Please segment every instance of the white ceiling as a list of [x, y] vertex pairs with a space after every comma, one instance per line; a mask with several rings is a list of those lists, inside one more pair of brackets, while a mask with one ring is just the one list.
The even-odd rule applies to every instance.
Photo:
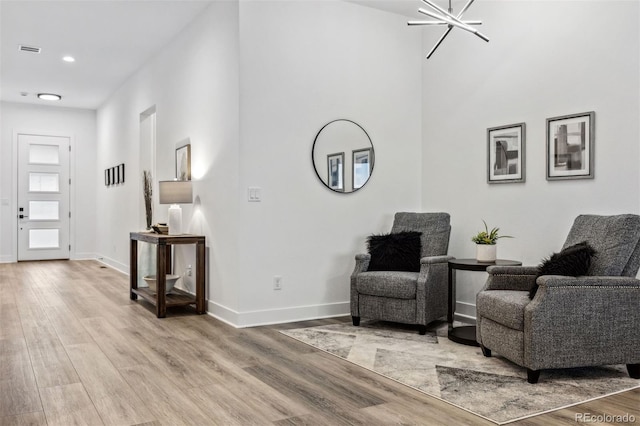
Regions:
[[[98, 0], [64, 1], [0, 0], [0, 99], [5, 101], [41, 104], [70, 107], [96, 109], [132, 74], [166, 45], [201, 12], [210, 5], [210, 1], [172, 0], [138, 1], [122, 0], [102, 1]], [[39, 100], [35, 95], [42, 92], [51, 92], [64, 96], [61, 101], [54, 102]], [[39, 54], [21, 52], [18, 48], [19, 44], [40, 47], [43, 51]], [[63, 55], [73, 55], [76, 59], [75, 63], [62, 62]], [[22, 96], [20, 92], [26, 92], [28, 96]]]
[[[212, 2], [203, 0], [70, 0], [0, 0], [0, 99], [6, 101], [91, 109], [96, 109], [129, 77], [168, 43]], [[357, 4], [414, 17], [421, 2], [417, 0], [346, 0]], [[58, 93], [64, 97], [61, 101], [54, 102], [37, 99], [36, 93]], [[18, 48], [20, 44], [42, 48], [41, 54], [20, 52]], [[75, 64], [61, 61], [64, 54], [76, 57]]]
[[[346, 0], [346, 1], [364, 6], [402, 15], [414, 19], [420, 19], [425, 17], [416, 11], [421, 7], [425, 7], [424, 3], [419, 0]], [[436, 2], [446, 9], [448, 4], [445, 0], [436, 0]]]

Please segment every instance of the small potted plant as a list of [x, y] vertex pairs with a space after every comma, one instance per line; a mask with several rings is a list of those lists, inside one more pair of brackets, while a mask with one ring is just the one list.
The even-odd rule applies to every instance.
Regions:
[[499, 238], [514, 238], [507, 235], [499, 235], [499, 228], [495, 227], [489, 231], [488, 227], [485, 221], [483, 220], [485, 230], [477, 233], [471, 240], [476, 244], [476, 259], [480, 262], [496, 262], [497, 242]]

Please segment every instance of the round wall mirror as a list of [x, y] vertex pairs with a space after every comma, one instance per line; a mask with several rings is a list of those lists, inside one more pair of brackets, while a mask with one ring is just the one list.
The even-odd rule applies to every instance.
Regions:
[[363, 187], [369, 179], [373, 170], [374, 162], [374, 149], [370, 138], [366, 131], [358, 124], [353, 121], [345, 119], [338, 119], [325, 124], [319, 131], [314, 140], [312, 151], [312, 160], [317, 176], [325, 186], [335, 192], [346, 193], [354, 192]]

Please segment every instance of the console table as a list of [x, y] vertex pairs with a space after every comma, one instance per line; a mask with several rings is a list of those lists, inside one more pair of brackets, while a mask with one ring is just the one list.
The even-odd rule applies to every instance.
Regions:
[[498, 265], [501, 266], [519, 266], [523, 264], [519, 261], [498, 259], [493, 262], [480, 262], [475, 259], [453, 259], [448, 261], [448, 312], [447, 319], [449, 324], [448, 329], [448, 338], [455, 342], [472, 346], [479, 346], [476, 337], [476, 326], [465, 326], [453, 327], [454, 314], [455, 310], [455, 270], [480, 271], [485, 271], [490, 266]]
[[[130, 300], [137, 300], [138, 295], [156, 306], [156, 314], [158, 318], [165, 318], [167, 307], [194, 305], [198, 314], [206, 313], [205, 302], [205, 237], [187, 234], [173, 235], [158, 234], [150, 232], [130, 232]], [[171, 246], [178, 244], [196, 244], [195, 281], [195, 296], [187, 292], [174, 288], [170, 293], [166, 295], [166, 274], [171, 274]], [[156, 293], [146, 287], [138, 288], [138, 240], [156, 245]]]

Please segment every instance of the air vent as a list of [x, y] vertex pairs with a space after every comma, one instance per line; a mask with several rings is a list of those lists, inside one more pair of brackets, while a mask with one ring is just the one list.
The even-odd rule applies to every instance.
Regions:
[[41, 53], [41, 48], [37, 47], [23, 45], [19, 45], [19, 50], [24, 52], [35, 53]]

